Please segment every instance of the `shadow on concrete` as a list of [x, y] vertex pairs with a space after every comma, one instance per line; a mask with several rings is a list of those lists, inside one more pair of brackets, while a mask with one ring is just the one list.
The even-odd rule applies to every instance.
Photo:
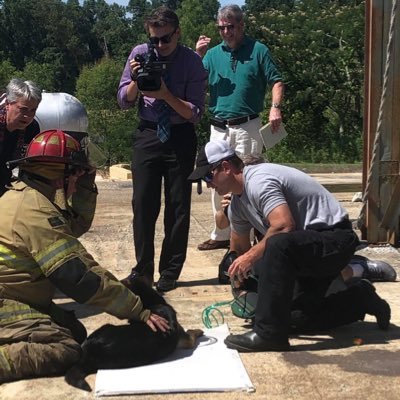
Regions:
[[[355, 343], [362, 342], [362, 346], [369, 345], [378, 345], [387, 344], [391, 341], [400, 339], [400, 327], [391, 324], [389, 330], [385, 331], [379, 330], [375, 322], [359, 322], [339, 328], [335, 330], [313, 334], [300, 334], [291, 336], [291, 338], [301, 340], [302, 342], [309, 341], [313, 343], [304, 343], [292, 346], [294, 351], [315, 351], [337, 349], [353, 347], [361, 347]], [[400, 365], [400, 358], [399, 360], [399, 367]]]
[[218, 285], [218, 279], [216, 278], [212, 278], [208, 279], [200, 280], [182, 281], [178, 281], [177, 284], [178, 287], [184, 287], [199, 286], [214, 285]]
[[[282, 353], [283, 358], [288, 362], [294, 365], [304, 367], [312, 365], [335, 365], [344, 371], [362, 373], [378, 376], [400, 376], [400, 351], [394, 351], [383, 349], [372, 348], [366, 345], [376, 344], [382, 346], [384, 344], [388, 344], [388, 340], [398, 339], [400, 334], [400, 328], [396, 327], [389, 333], [385, 333], [381, 335], [378, 332], [372, 337], [365, 338], [364, 344], [360, 346], [353, 345], [350, 336], [347, 341], [352, 344], [343, 347], [343, 339], [339, 345], [335, 337], [329, 339], [312, 337], [311, 340], [320, 340], [315, 344], [294, 346], [295, 351]], [[339, 354], [336, 352], [325, 352], [321, 355], [310, 351], [315, 350], [320, 350], [337, 349], [351, 346], [354, 348], [352, 352], [347, 351]]]

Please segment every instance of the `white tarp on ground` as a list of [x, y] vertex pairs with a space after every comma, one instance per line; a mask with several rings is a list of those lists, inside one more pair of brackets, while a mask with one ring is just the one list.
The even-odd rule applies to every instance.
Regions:
[[215, 328], [205, 330], [205, 337], [201, 338], [198, 347], [194, 350], [178, 350], [162, 362], [141, 367], [115, 370], [99, 370], [96, 377], [95, 390], [96, 396], [120, 395], [127, 394], [196, 392], [231, 391], [246, 391], [251, 392], [255, 390], [237, 351], [228, 349], [222, 340], [230, 333], [226, 324]]

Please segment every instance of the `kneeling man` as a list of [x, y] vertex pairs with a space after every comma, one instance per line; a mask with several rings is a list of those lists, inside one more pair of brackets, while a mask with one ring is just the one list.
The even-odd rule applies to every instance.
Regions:
[[[327, 288], [351, 259], [359, 242], [346, 212], [330, 192], [308, 175], [294, 168], [268, 163], [246, 166], [224, 140], [215, 140], [208, 143], [200, 150], [196, 164], [196, 169], [188, 178], [193, 181], [202, 179], [220, 195], [233, 193], [228, 217], [231, 223], [231, 250], [240, 254], [228, 270], [230, 277], [243, 283], [255, 266], [258, 277], [258, 298], [253, 329], [241, 335], [229, 335], [224, 342], [228, 347], [244, 352], [271, 351], [284, 351], [290, 349], [288, 337], [296, 316], [295, 327], [319, 330], [331, 328], [364, 319], [365, 314], [375, 315], [379, 328], [388, 329], [390, 320], [390, 306], [377, 295], [371, 283], [366, 280], [361, 280], [345, 290], [326, 296]], [[252, 226], [265, 236], [256, 245], [251, 246], [249, 234]]]

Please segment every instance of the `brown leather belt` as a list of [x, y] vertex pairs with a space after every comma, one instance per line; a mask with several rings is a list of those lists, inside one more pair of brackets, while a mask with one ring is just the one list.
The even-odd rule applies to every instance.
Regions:
[[231, 126], [238, 125], [242, 124], [258, 117], [260, 115], [256, 114], [251, 114], [251, 115], [240, 117], [229, 119], [221, 119], [213, 117], [210, 118], [210, 122], [212, 125], [222, 129], [226, 129], [227, 126]]

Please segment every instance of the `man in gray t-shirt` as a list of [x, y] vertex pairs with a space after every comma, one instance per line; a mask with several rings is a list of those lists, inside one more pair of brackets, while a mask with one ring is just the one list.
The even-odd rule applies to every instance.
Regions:
[[348, 219], [348, 215], [335, 198], [321, 185], [311, 177], [296, 169], [269, 163], [264, 163], [243, 168], [243, 178], [244, 190], [240, 196], [233, 196], [230, 208], [230, 220], [234, 230], [240, 234], [245, 234], [250, 231], [251, 227], [255, 227], [260, 232], [265, 234], [269, 228], [266, 216], [278, 206], [287, 204], [291, 212], [295, 225], [295, 230], [315, 229], [329, 227]]
[[[375, 315], [379, 328], [387, 330], [390, 320], [390, 306], [377, 295], [371, 283], [363, 279], [345, 290], [325, 297], [326, 290], [332, 281], [349, 262], [359, 242], [345, 211], [331, 194], [317, 182], [307, 175], [295, 169], [273, 164], [262, 164], [244, 167], [240, 159], [224, 140], [215, 140], [206, 144], [199, 152], [195, 170], [188, 178], [193, 181], [202, 179], [220, 195], [232, 192], [232, 198], [229, 216], [231, 223], [231, 249], [240, 255], [231, 265], [228, 271], [231, 278], [243, 283], [257, 262], [258, 296], [253, 330], [240, 335], [229, 335], [225, 340], [227, 347], [245, 352], [268, 351], [284, 351], [290, 348], [288, 339], [293, 313], [301, 317], [308, 329], [326, 329], [364, 319], [365, 314]], [[265, 235], [256, 245], [251, 246], [249, 233], [252, 226]], [[295, 282], [298, 290], [295, 295]]]

